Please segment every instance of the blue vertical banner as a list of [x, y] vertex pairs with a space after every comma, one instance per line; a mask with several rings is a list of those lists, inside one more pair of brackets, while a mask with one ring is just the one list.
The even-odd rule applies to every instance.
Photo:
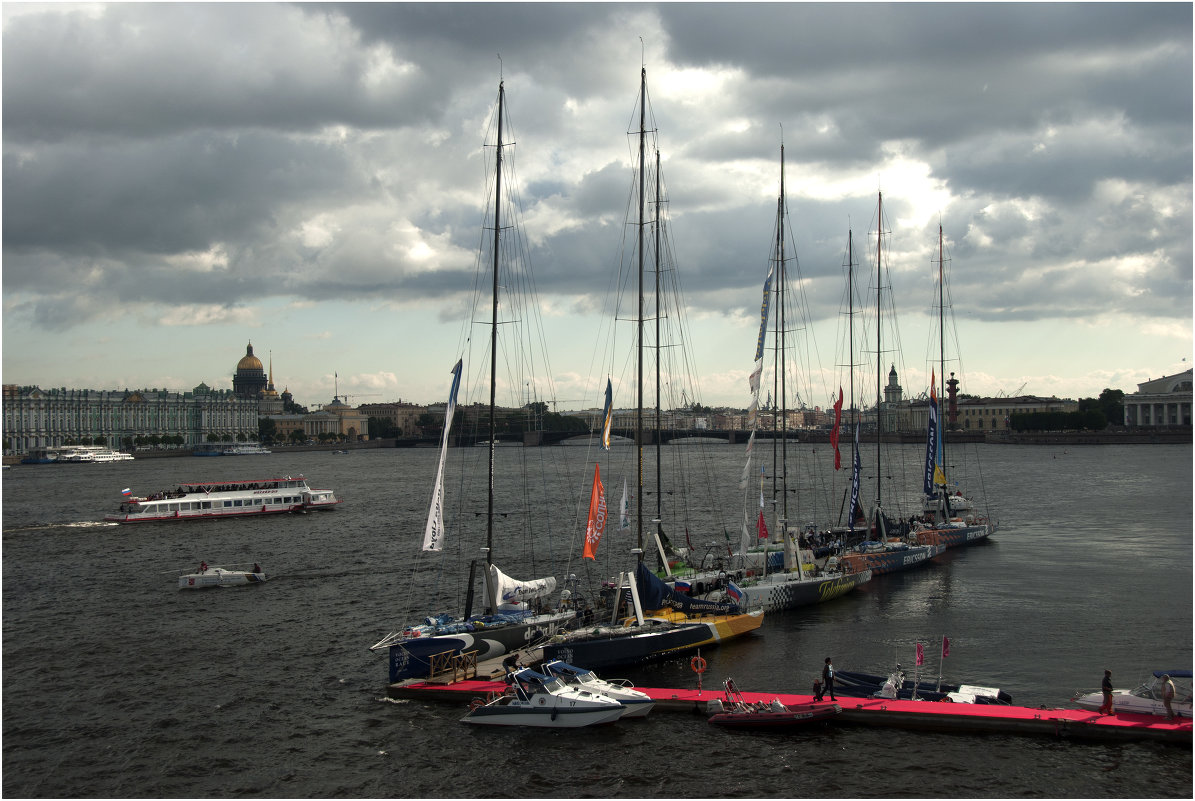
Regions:
[[603, 449], [609, 450], [612, 424], [612, 386], [611, 379], [608, 378], [607, 387], [605, 393], [601, 441]]
[[758, 361], [763, 357], [766, 329], [770, 310], [771, 290], [774, 268], [770, 268], [763, 287], [763, 296], [761, 306], [761, 323], [757, 343], [757, 349], [755, 355], [755, 360]]
[[854, 533], [854, 525], [859, 509], [859, 493], [861, 466], [861, 461], [859, 445], [859, 425], [857, 421], [856, 425], [854, 441], [853, 470], [851, 488], [851, 498], [848, 523], [850, 532]]
[[927, 496], [932, 496], [934, 492], [934, 480], [936, 468], [938, 433], [938, 403], [935, 388], [936, 376], [931, 372], [930, 400], [929, 413], [923, 493]]

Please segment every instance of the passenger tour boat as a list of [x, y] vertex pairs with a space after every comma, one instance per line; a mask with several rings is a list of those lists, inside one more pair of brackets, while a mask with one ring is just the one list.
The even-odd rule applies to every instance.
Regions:
[[105, 515], [106, 522], [128, 523], [197, 519], [330, 509], [341, 502], [331, 489], [312, 489], [306, 479], [301, 476], [228, 482], [212, 482], [185, 484], [144, 497], [133, 496], [128, 489], [123, 490], [124, 499], [118, 513]]

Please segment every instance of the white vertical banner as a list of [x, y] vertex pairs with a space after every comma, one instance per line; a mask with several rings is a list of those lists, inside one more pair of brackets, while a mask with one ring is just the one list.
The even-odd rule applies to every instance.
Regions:
[[462, 368], [462, 360], [458, 360], [452, 371], [453, 379], [446, 409], [442, 436], [441, 451], [422, 549], [426, 551], [442, 551], [444, 533], [443, 508], [443, 473], [450, 431], [457, 399]]

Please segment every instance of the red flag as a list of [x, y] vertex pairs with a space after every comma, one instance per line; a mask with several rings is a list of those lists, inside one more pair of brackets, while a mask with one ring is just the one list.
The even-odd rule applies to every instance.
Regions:
[[839, 395], [837, 400], [834, 404], [834, 410], [835, 416], [830, 439], [835, 455], [835, 462], [834, 469], [837, 470], [841, 469], [841, 458], [839, 450], [839, 436], [841, 421], [843, 398], [842, 388], [840, 387]]
[[767, 539], [769, 535], [765, 522], [763, 511], [761, 510], [758, 517], [757, 524], [757, 534], [759, 539]]
[[922, 643], [918, 642], [916, 645], [916, 666], [923, 666], [924, 662], [924, 651]]
[[601, 538], [604, 533], [607, 514], [607, 508], [604, 487], [601, 482], [599, 465], [595, 464], [595, 472], [590, 501], [588, 521], [586, 531], [583, 558], [596, 559], [596, 551]]
[[949, 656], [949, 649], [950, 643], [948, 638], [944, 636], [943, 638], [942, 653], [942, 657], [944, 658]]

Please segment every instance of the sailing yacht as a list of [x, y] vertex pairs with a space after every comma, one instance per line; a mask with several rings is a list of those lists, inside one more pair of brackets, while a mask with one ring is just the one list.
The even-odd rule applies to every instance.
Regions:
[[[908, 524], [886, 514], [883, 503], [884, 416], [882, 399], [883, 333], [882, 323], [884, 276], [884, 233], [883, 198], [880, 192], [877, 201], [875, 343], [876, 351], [875, 399], [876, 431], [874, 504], [864, 526], [857, 530], [856, 522], [861, 519], [859, 499], [860, 466], [861, 462], [857, 437], [852, 440], [852, 462], [851, 501], [848, 511], [845, 535], [847, 550], [839, 556], [839, 562], [855, 570], [871, 569], [873, 576], [921, 567], [945, 551], [945, 546], [932, 537], [920, 542], [910, 531]], [[851, 408], [854, 409], [853, 254], [848, 254], [848, 294], [850, 298], [851, 330], [850, 341], [851, 371]], [[859, 422], [856, 413], [853, 428], [858, 429]], [[853, 242], [848, 242], [848, 251], [852, 249]]]
[[[522, 228], [503, 219], [504, 136], [505, 88], [500, 81], [496, 111], [496, 136], [492, 225], [493, 229], [491, 279], [488, 287], [478, 280], [479, 296], [489, 289], [488, 400], [486, 528], [484, 555], [484, 612], [473, 614], [473, 592], [478, 560], [470, 560], [463, 614], [440, 613], [422, 617], [394, 631], [372, 646], [371, 650], [388, 652], [390, 682], [423, 677], [465, 666], [471, 661], [490, 659], [541, 641], [575, 618], [575, 613], [562, 604], [555, 608], [544, 602], [557, 587], [553, 576], [527, 581], [513, 579], [495, 565], [495, 474], [497, 354], [499, 347], [499, 288], [527, 282], [526, 275], [515, 281], [504, 273], [514, 270], [501, 262], [500, 255], [518, 248], [503, 248], [501, 237], [506, 230], [518, 234]], [[421, 552], [442, 556], [448, 532], [445, 523], [445, 468], [452, 424], [465, 362], [464, 356], [453, 367], [437, 468]], [[458, 530], [475, 516], [460, 507]], [[477, 454], [473, 448], [456, 448], [463, 460]], [[533, 315], [535, 310], [520, 306], [519, 314]], [[485, 267], [484, 254], [479, 254], [478, 273]], [[462, 343], [473, 342], [467, 331], [462, 335]], [[504, 298], [504, 302], [514, 308], [519, 301]], [[419, 565], [415, 566], [411, 587], [415, 586]], [[412, 590], [405, 589], [402, 597], [412, 597]], [[475, 309], [482, 306], [475, 298]]]
[[931, 377], [931, 400], [928, 430], [925, 475], [923, 486], [923, 521], [916, 535], [923, 543], [939, 543], [948, 548], [975, 543], [986, 539], [996, 531], [999, 523], [994, 516], [986, 514], [954, 484], [955, 490], [951, 490], [952, 469], [945, 458], [946, 452], [947, 426], [943, 425], [937, 401], [946, 397], [946, 385], [958, 386], [952, 372], [950, 383], [945, 380], [945, 309], [947, 304], [943, 226], [939, 225], [939, 239], [937, 288], [938, 296], [935, 303], [938, 313], [939, 348], [936, 375], [942, 384], [935, 388]]
[[[647, 95], [646, 68], [642, 68], [639, 99], [639, 140], [637, 170], [638, 202], [636, 338], [635, 342], [636, 396], [635, 433], [636, 499], [643, 499], [645, 483], [643, 450], [649, 432], [644, 422], [645, 413], [654, 411], [654, 425], [650, 431], [656, 448], [655, 531], [645, 532], [643, 502], [635, 503], [636, 548], [632, 552], [635, 561], [633, 569], [620, 572], [616, 580], [605, 582], [600, 624], [560, 635], [544, 646], [544, 659], [558, 659], [593, 669], [647, 662], [718, 644], [754, 631], [763, 623], [763, 609], [732, 601], [696, 600], [666, 584], [644, 565], [647, 536], [664, 560], [662, 498], [665, 493], [660, 446], [660, 328], [664, 314], [662, 310], [662, 201], [658, 149], [655, 158], [655, 207], [658, 215], [654, 223], [655, 296], [656, 395], [652, 410], [645, 404], [645, 246], [648, 173], [647, 168]], [[587, 558], [595, 561], [605, 519], [604, 491], [596, 464], [586, 533], [586, 547], [582, 562]], [[608, 441], [613, 400], [611, 382], [608, 378], [602, 440]]]
[[[747, 447], [747, 458], [740, 480], [740, 487], [744, 492], [744, 509], [740, 547], [735, 559], [743, 568], [740, 581], [728, 582], [722, 593], [738, 597], [743, 603], [762, 606], [766, 611], [780, 611], [833, 600], [870, 581], [872, 576], [870, 568], [857, 569], [832, 557], [818, 566], [811, 551], [800, 548], [797, 529], [789, 526], [787, 376], [786, 359], [788, 270], [787, 233], [788, 212], [785, 190], [784, 147], [781, 143], [780, 158], [780, 189], [777, 205], [774, 246], [763, 288], [760, 328], [756, 342], [754, 367], [749, 377], [751, 396], [748, 418], [751, 429]], [[756, 536], [782, 548], [783, 563], [774, 572], [766, 552], [761, 560], [751, 549], [749, 508], [755, 491], [750, 485], [759, 420], [760, 392], [770, 316], [774, 324], [773, 333], [772, 396], [778, 401], [773, 411], [771, 491], [772, 527], [768, 530], [764, 482], [761, 476], [756, 526]], [[755, 572], [762, 561], [762, 575]]]

